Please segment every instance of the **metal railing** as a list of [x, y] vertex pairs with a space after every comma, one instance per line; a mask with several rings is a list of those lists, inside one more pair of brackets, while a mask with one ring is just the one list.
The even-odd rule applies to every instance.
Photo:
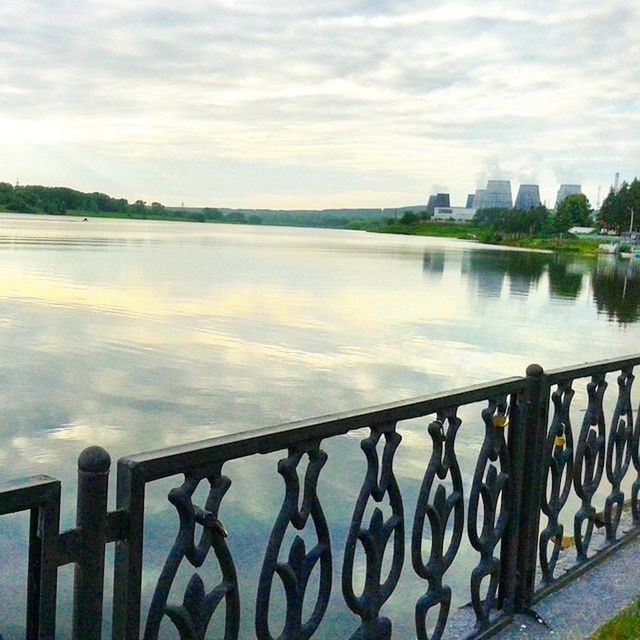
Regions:
[[[545, 372], [537, 365], [529, 366], [524, 376], [342, 414], [217, 438], [124, 458], [118, 461], [116, 510], [107, 510], [110, 458], [99, 446], [86, 449], [79, 458], [76, 528], [59, 533], [60, 482], [43, 476], [0, 486], [0, 515], [30, 510], [26, 638], [41, 639], [55, 637], [57, 569], [74, 562], [73, 638], [99, 640], [103, 622], [105, 547], [116, 542], [111, 634], [115, 640], [155, 640], [168, 620], [182, 639], [203, 639], [214, 612], [223, 610], [221, 638], [238, 639], [244, 602], [254, 601], [254, 636], [260, 640], [314, 638], [338, 588], [333, 579], [337, 559], [341, 560], [341, 599], [353, 615], [352, 639], [391, 639], [394, 622], [382, 612], [403, 574], [409, 571], [423, 586], [414, 608], [413, 635], [422, 640], [443, 638], [453, 606], [447, 574], [464, 541], [477, 558], [467, 577], [474, 620], [468, 638], [489, 638], [510, 622], [514, 612], [522, 611], [598, 563], [640, 533], [640, 455], [640, 416], [634, 424], [631, 390], [640, 355]], [[259, 551], [263, 562], [257, 583], [243, 584], [239, 579], [230, 542], [239, 543], [223, 526], [224, 499], [233, 479], [222, 474], [223, 464], [242, 458], [283, 451], [277, 470], [284, 482], [284, 497], [265, 548]], [[360, 442], [367, 463], [342, 548], [337, 552], [325, 511], [331, 500], [317, 488], [328, 456], [322, 445], [326, 440], [364, 428], [369, 432]], [[167, 496], [178, 515], [178, 531], [146, 608], [142, 604], [145, 497], [148, 484], [182, 473], [184, 481]], [[406, 504], [393, 460], [402, 449], [398, 423], [427, 416], [431, 418], [424, 441], [424, 474], [415, 499]], [[457, 432], [470, 428], [460, 415], [478, 406], [484, 434], [473, 471], [460, 469]], [[275, 633], [270, 619], [276, 580], [282, 584], [283, 627]], [[199, 571], [208, 556], [218, 564], [219, 583], [208, 592]], [[605, 413], [606, 376], [617, 372], [617, 396], [609, 421]], [[179, 604], [174, 603], [175, 577], [184, 565], [193, 572]], [[365, 563], [363, 587], [359, 588], [355, 556], [364, 549]], [[586, 378], [585, 407], [575, 405], [576, 387]], [[207, 487], [207, 498], [201, 506], [193, 496], [201, 484]], [[607, 484], [603, 511], [597, 512], [594, 500]], [[599, 548], [594, 549], [594, 529], [605, 529]], [[576, 506], [572, 527], [562, 524]], [[579, 431], [571, 422], [583, 408]], [[629, 496], [622, 490], [634, 470]], [[301, 535], [312, 532], [310, 549]]]

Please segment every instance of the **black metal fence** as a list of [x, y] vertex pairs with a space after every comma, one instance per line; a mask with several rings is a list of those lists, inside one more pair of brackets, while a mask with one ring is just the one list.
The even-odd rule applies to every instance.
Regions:
[[[60, 533], [60, 482], [42, 476], [0, 485], [0, 515], [30, 510], [26, 638], [54, 638], [58, 567], [74, 562], [73, 638], [99, 640], [102, 631], [106, 544], [116, 543], [111, 632], [115, 640], [157, 639], [162, 622], [170, 621], [181, 639], [203, 640], [214, 612], [222, 611], [223, 640], [238, 639], [244, 602], [254, 601], [254, 636], [260, 640], [314, 638], [337, 589], [354, 618], [352, 639], [391, 639], [394, 622], [382, 611], [404, 572], [412, 571], [424, 586], [414, 605], [413, 635], [420, 640], [443, 638], [452, 612], [452, 592], [447, 574], [464, 540], [474, 550], [476, 561], [467, 578], [474, 620], [469, 638], [489, 638], [510, 622], [513, 613], [524, 610], [605, 558], [640, 532], [640, 452], [640, 410], [634, 424], [632, 396], [633, 370], [640, 362], [640, 355], [547, 372], [537, 365], [529, 366], [525, 376], [333, 416], [232, 435], [119, 459], [116, 510], [106, 508], [110, 460], [105, 450], [92, 446], [81, 454], [78, 465], [77, 527]], [[223, 465], [235, 459], [283, 451], [277, 470], [284, 482], [284, 498], [265, 549], [255, 550], [263, 563], [257, 583], [241, 584], [222, 516], [225, 495], [233, 479], [223, 475]], [[327, 457], [322, 442], [365, 427], [369, 433], [360, 443], [367, 463], [343, 547], [337, 554], [324, 510], [331, 499], [317, 490]], [[182, 473], [184, 481], [167, 496], [178, 513], [178, 531], [147, 607], [143, 607], [143, 533], [147, 484]], [[406, 505], [394, 468], [394, 457], [402, 442], [397, 424], [418, 417], [431, 417], [424, 440], [424, 476], [415, 500]], [[477, 428], [478, 420], [485, 431], [470, 483], [463, 483], [456, 438], [460, 429]], [[274, 630], [270, 619], [276, 580], [282, 584], [283, 627]], [[217, 562], [219, 583], [208, 592], [199, 571], [208, 556]], [[185, 564], [194, 571], [179, 603], [174, 598], [176, 572]], [[607, 374], [617, 374], [612, 412], [606, 415]], [[358, 550], [365, 554], [364, 587], [359, 588], [354, 569]], [[476, 424], [463, 424], [462, 409], [482, 403]], [[206, 502], [199, 506], [193, 495], [203, 483], [207, 488]], [[333, 580], [337, 558], [341, 560], [341, 586]], [[298, 533], [313, 531], [310, 549]], [[597, 511], [597, 496], [605, 497], [601, 511]]]

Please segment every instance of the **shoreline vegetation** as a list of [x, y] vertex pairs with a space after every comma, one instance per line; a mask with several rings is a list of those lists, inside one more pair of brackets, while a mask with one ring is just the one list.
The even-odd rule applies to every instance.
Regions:
[[434, 222], [424, 224], [406, 225], [395, 223], [375, 228], [365, 229], [372, 232], [435, 237], [446, 237], [456, 239], [467, 240], [487, 244], [542, 251], [547, 251], [567, 253], [577, 253], [587, 255], [595, 255], [599, 253], [600, 240], [579, 237], [571, 234], [565, 234], [561, 237], [555, 236], [505, 237], [486, 233], [486, 229], [469, 223]]
[[635, 228], [640, 227], [640, 181], [636, 178], [630, 185], [625, 182], [618, 192], [610, 191], [596, 217], [585, 195], [568, 196], [554, 212], [542, 205], [526, 211], [502, 209], [480, 209], [471, 221], [435, 220], [423, 205], [390, 209], [260, 210], [215, 208], [167, 207], [158, 202], [147, 203], [141, 200], [130, 203], [125, 198], [116, 198], [100, 193], [84, 193], [65, 187], [23, 186], [0, 182], [0, 213], [36, 213], [87, 218], [141, 219], [167, 221], [309, 227], [361, 230], [378, 233], [442, 237], [535, 250], [593, 255], [598, 253], [602, 238], [573, 235], [568, 231], [574, 227], [605, 227], [619, 233], [633, 227], [633, 215], [637, 211]]

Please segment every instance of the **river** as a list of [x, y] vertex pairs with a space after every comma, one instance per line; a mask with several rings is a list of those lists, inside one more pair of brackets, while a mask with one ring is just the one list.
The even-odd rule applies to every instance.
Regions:
[[[63, 527], [74, 525], [75, 459], [85, 446], [97, 444], [108, 449], [114, 461], [123, 455], [249, 429], [391, 401], [523, 373], [528, 363], [537, 362], [548, 368], [635, 353], [640, 343], [640, 261], [572, 258], [479, 245], [462, 241], [348, 231], [76, 218], [0, 214], [0, 479], [45, 473], [64, 480]], [[281, 498], [274, 457], [250, 461], [245, 478], [246, 492], [229, 518], [257, 545], [264, 543]], [[6, 640], [15, 636], [22, 614], [14, 586], [0, 585], [0, 632]], [[169, 549], [176, 523], [163, 486], [148, 503], [158, 522], [168, 523], [171, 533], [163, 540], [150, 524], [158, 559]], [[20, 558], [27, 516], [5, 517], [0, 528], [0, 553]], [[417, 447], [398, 475], [419, 483], [428, 451], [411, 436], [424, 431], [424, 423], [407, 432], [407, 447]], [[68, 635], [67, 599], [70, 569], [61, 569], [61, 638]], [[346, 460], [360, 478], [365, 469], [357, 444]], [[482, 435], [469, 433], [466, 440], [470, 465]], [[356, 628], [352, 614], [338, 613], [334, 624]], [[244, 560], [250, 574], [260, 561], [259, 553]], [[346, 518], [353, 503], [347, 500], [334, 508]], [[25, 583], [15, 567], [15, 584]]]

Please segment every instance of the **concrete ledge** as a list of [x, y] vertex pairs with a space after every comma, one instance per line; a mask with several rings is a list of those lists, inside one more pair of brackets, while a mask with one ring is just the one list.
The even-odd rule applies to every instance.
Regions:
[[538, 622], [534, 617], [521, 614], [514, 616], [514, 623], [509, 627], [495, 636], [497, 640], [533, 640], [554, 638], [565, 640], [586, 640], [601, 626], [640, 596], [640, 539], [636, 539], [564, 588], [548, 596], [534, 606], [533, 610], [544, 623]]

